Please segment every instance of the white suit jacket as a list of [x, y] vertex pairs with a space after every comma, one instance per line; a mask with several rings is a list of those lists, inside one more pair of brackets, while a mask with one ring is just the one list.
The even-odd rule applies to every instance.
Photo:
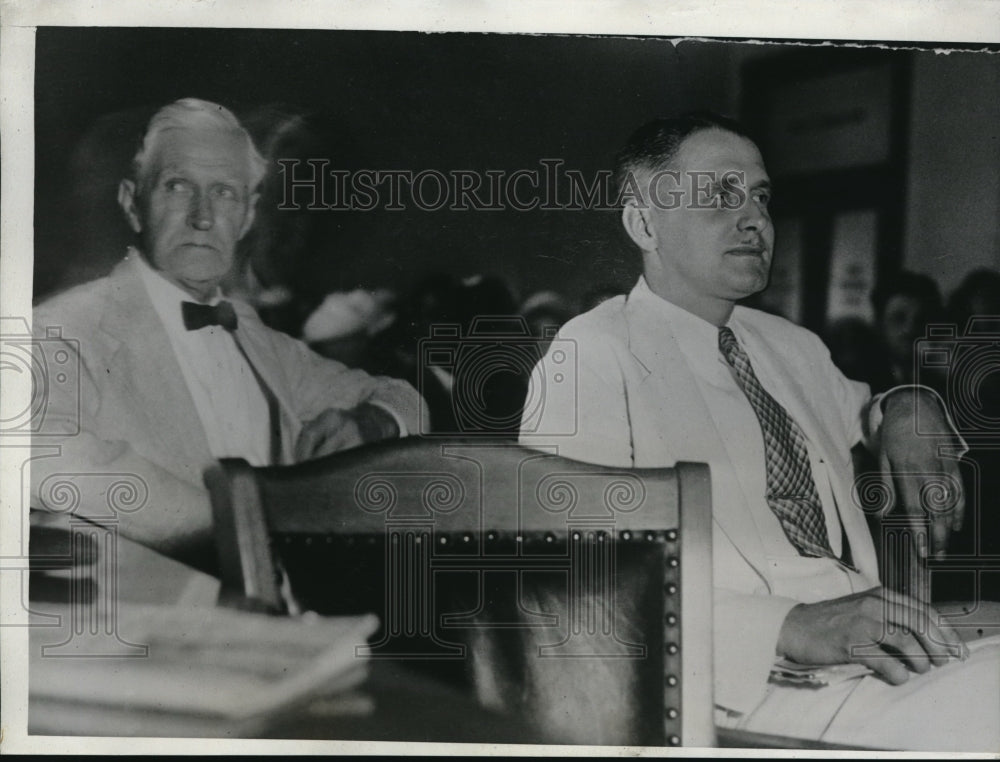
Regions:
[[[166, 332], [155, 311], [134, 262], [126, 258], [108, 276], [74, 288], [41, 304], [34, 309], [33, 331], [49, 365], [62, 349], [70, 354], [70, 383], [50, 383], [43, 401], [43, 435], [34, 438], [38, 445], [55, 445], [56, 453], [32, 460], [32, 506], [57, 510], [68, 493], [58, 489], [66, 474], [76, 491], [77, 515], [108, 516], [108, 484], [116, 473], [139, 478], [147, 493], [143, 507], [117, 516], [119, 530], [128, 537], [170, 554], [185, 557], [211, 550], [211, 508], [202, 480], [205, 468], [214, 462], [204, 430]], [[279, 401], [283, 463], [292, 463], [295, 443], [303, 424], [330, 407], [348, 409], [368, 400], [395, 410], [410, 431], [417, 431], [421, 400], [414, 388], [400, 380], [371, 376], [315, 354], [301, 342], [266, 327], [250, 305], [233, 300], [239, 323], [237, 331], [248, 356]]]
[[[711, 469], [713, 529], [715, 704], [739, 712], [749, 712], [763, 697], [782, 621], [797, 601], [771, 594], [772, 586], [760, 536], [734, 468], [699, 389], [699, 385], [662, 314], [650, 300], [660, 299], [646, 288], [637, 286], [628, 297], [616, 297], [566, 324], [535, 371], [534, 388], [540, 390], [539, 406], [527, 405], [520, 441], [528, 446], [557, 445], [562, 456], [614, 466], [667, 467], [679, 461], [707, 462]], [[828, 478], [853, 555], [853, 561], [872, 586], [878, 583], [877, 560], [865, 517], [850, 497], [853, 474], [850, 450], [862, 437], [862, 423], [870, 402], [868, 386], [847, 380], [834, 366], [824, 345], [814, 334], [783, 319], [737, 306], [733, 316], [753, 339], [755, 365], [770, 364], [768, 376], [783, 379], [783, 389], [772, 390], [809, 439], [810, 448], [826, 466], [825, 473], [814, 473], [814, 479]], [[576, 378], [568, 384], [565, 364], [551, 362], [553, 351], [576, 350]]]

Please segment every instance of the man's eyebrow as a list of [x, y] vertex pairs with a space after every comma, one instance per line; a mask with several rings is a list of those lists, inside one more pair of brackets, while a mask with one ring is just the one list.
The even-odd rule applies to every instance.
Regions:
[[184, 174], [177, 165], [166, 165], [158, 169], [153, 176], [157, 178], [161, 178], [170, 175]]
[[[157, 180], [159, 180], [172, 176], [187, 179], [187, 172], [185, 168], [179, 165], [168, 165], [161, 168], [151, 176]], [[238, 176], [238, 172], [230, 175], [229, 174], [213, 179], [212, 184], [242, 185], [248, 184]]]
[[765, 179], [760, 181], [759, 181], [751, 186], [752, 189], [757, 189], [772, 190], [772, 184], [769, 179]]

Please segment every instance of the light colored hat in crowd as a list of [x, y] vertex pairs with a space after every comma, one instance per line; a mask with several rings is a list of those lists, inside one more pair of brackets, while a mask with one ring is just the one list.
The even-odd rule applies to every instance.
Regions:
[[560, 294], [554, 291], [548, 290], [543, 290], [531, 294], [522, 304], [520, 308], [520, 314], [525, 315], [535, 311], [550, 311], [569, 314], [571, 313], [571, 308], [567, 300]]
[[364, 289], [356, 289], [349, 292], [334, 292], [328, 295], [306, 321], [303, 328], [303, 340], [310, 344], [350, 336], [361, 333], [373, 336], [388, 328], [396, 319], [396, 315], [392, 308], [394, 293], [387, 289], [379, 289], [372, 291]]

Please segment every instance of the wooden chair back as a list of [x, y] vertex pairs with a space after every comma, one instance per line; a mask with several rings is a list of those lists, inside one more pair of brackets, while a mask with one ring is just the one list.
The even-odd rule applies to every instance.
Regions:
[[322, 614], [373, 609], [382, 619], [382, 631], [371, 646], [371, 658], [409, 659], [426, 667], [459, 664], [481, 704], [527, 717], [557, 743], [713, 746], [710, 474], [705, 464], [680, 463], [672, 469], [621, 469], [578, 462], [504, 441], [411, 438], [360, 448], [296, 466], [255, 468], [238, 459], [222, 460], [205, 475], [212, 498], [224, 603], [281, 612], [286, 609], [280, 586], [282, 566], [289, 573], [297, 599]]

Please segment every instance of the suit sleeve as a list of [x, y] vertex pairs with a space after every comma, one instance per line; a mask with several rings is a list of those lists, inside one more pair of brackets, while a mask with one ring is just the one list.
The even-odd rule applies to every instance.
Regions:
[[[36, 389], [40, 417], [40, 431], [32, 440], [39, 454], [31, 462], [31, 505], [44, 510], [67, 513], [99, 523], [114, 520], [122, 535], [174, 557], [201, 557], [210, 550], [212, 523], [211, 507], [207, 491], [198, 484], [183, 479], [142, 456], [127, 441], [102, 439], [96, 432], [95, 419], [101, 403], [100, 391], [92, 369], [78, 352], [74, 341], [55, 341], [50, 338], [44, 342], [46, 350], [36, 349], [33, 354], [37, 365], [56, 352], [67, 352], [71, 363], [79, 363], [79, 386], [51, 383]], [[38, 368], [36, 378], [45, 378], [44, 368]], [[36, 326], [47, 324], [44, 317], [35, 320]]]
[[420, 431], [420, 422], [428, 415], [426, 405], [416, 390], [406, 381], [383, 376], [373, 376], [359, 369], [353, 369], [334, 360], [326, 358], [314, 352], [302, 342], [271, 330], [269, 334], [275, 355], [288, 376], [292, 403], [296, 408], [296, 414], [302, 422], [310, 420], [329, 408], [351, 409], [363, 403], [373, 404], [384, 409], [405, 425], [405, 432], [414, 433]]
[[817, 395], [815, 403], [821, 410], [829, 405], [829, 394], [833, 398], [843, 430], [843, 437], [850, 447], [862, 442], [867, 442], [870, 435], [869, 423], [872, 406], [878, 399], [873, 400], [869, 386], [865, 383], [848, 379], [833, 362], [829, 350], [818, 336], [808, 332], [808, 343], [802, 356], [810, 358], [808, 368], [815, 375], [811, 387]]
[[749, 594], [715, 586], [713, 593], [713, 634], [715, 705], [743, 714], [753, 710], [764, 697], [771, 669], [777, 657], [776, 646], [781, 628], [788, 613], [799, 601], [778, 596]]

